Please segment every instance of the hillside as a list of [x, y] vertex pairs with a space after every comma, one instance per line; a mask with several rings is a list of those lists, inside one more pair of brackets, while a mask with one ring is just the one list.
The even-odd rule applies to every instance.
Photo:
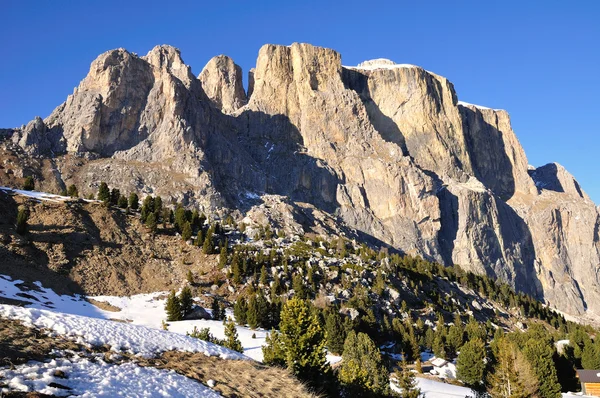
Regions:
[[[7, 391], [33, 389], [48, 394], [62, 394], [50, 382], [80, 391], [98, 388], [93, 364], [106, 362], [113, 377], [131, 377], [131, 395], [140, 391], [137, 383], [145, 383], [135, 366], [150, 367], [148, 377], [171, 377], [167, 383], [189, 383], [161, 373], [167, 369], [205, 384], [216, 380], [215, 390], [224, 396], [310, 396], [306, 386], [280, 369], [242, 361], [227, 362], [241, 355], [215, 346], [225, 334], [222, 321], [215, 317], [215, 307], [236, 320], [239, 339], [248, 358], [271, 363], [262, 347], [270, 345], [267, 330], [281, 329], [286, 305], [298, 297], [307, 300], [324, 330], [327, 359], [339, 378], [349, 358], [344, 337], [352, 333], [366, 333], [380, 349], [386, 380], [392, 371], [389, 388], [398, 391], [399, 361], [404, 354], [412, 369], [424, 368], [416, 381], [428, 398], [438, 397], [451, 390], [464, 397], [474, 386], [456, 381], [461, 349], [469, 340], [482, 339], [489, 343], [488, 363], [498, 360], [497, 342], [506, 338], [526, 353], [531, 340], [542, 342], [540, 356], [550, 355], [554, 371], [535, 378], [551, 380], [553, 391], [577, 391], [573, 368], [587, 362], [583, 353], [595, 346], [581, 337], [597, 333], [591, 328], [578, 326], [533, 298], [513, 291], [509, 286], [470, 272], [370, 247], [361, 242], [328, 235], [307, 234], [299, 236], [252, 222], [231, 225], [231, 220], [195, 222], [193, 214], [176, 205], [174, 220], [161, 221], [155, 232], [140, 220], [154, 201], [146, 200], [140, 209], [122, 208], [96, 201], [2, 188], [0, 200], [3, 262], [0, 276], [0, 317], [2, 321], [0, 348], [15, 366], [28, 358], [40, 363], [0, 372], [8, 380]], [[195, 306], [213, 309], [199, 312], [204, 319], [169, 320], [164, 309], [169, 288], [178, 291], [187, 286], [191, 290]], [[37, 378], [62, 369], [69, 377], [44, 376], [44, 384], [19, 381], [19, 372], [28, 372], [29, 378]], [[26, 232], [16, 233], [15, 224], [17, 208], [29, 210]], [[336, 396], [326, 386], [297, 375], [319, 395]], [[194, 226], [187, 241], [178, 233], [178, 222]], [[196, 328], [209, 330], [204, 341], [185, 336]], [[450, 363], [435, 371], [435, 358], [446, 358]], [[570, 337], [572, 350], [556, 351]], [[488, 380], [496, 367], [490, 367], [484, 380]], [[37, 339], [34, 350], [27, 348], [33, 338]], [[93, 377], [80, 386], [78, 379]], [[191, 395], [199, 394], [192, 383]], [[16, 337], [24, 334], [22, 345]]]

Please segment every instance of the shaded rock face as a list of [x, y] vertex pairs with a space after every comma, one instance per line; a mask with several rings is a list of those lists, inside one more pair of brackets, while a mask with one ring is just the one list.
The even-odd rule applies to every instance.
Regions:
[[295, 43], [290, 46], [264, 45], [259, 52], [256, 67], [249, 72], [248, 95], [243, 90], [241, 69], [227, 56], [214, 57], [196, 79], [175, 48], [160, 45], [141, 58], [120, 48], [100, 55], [74, 93], [45, 120], [37, 118], [24, 127], [7, 134], [30, 155], [51, 158], [63, 183], [74, 183], [85, 193], [96, 190], [100, 180], [125, 192], [161, 195], [207, 211], [234, 211], [241, 216], [275, 218], [290, 230], [315, 226], [328, 231], [347, 226], [356, 229], [359, 234], [405, 252], [495, 276], [572, 314], [600, 313], [600, 282], [597, 277], [600, 254], [598, 210], [564, 168], [554, 163], [531, 171], [506, 112], [459, 102], [453, 85], [447, 79], [413, 65], [399, 65], [384, 59], [368, 61], [354, 67], [342, 66], [340, 54], [330, 49]]

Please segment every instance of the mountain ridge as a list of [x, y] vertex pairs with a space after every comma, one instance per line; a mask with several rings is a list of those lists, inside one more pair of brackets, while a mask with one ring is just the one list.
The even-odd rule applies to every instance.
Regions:
[[[26, 170], [53, 189], [75, 183], [83, 194], [95, 192], [100, 180], [125, 192], [161, 195], [207, 211], [241, 217], [260, 208], [262, 194], [278, 195], [289, 207], [279, 212], [279, 219], [298, 219], [300, 202], [307, 205], [302, 214], [322, 212], [346, 225], [398, 250], [496, 277], [570, 314], [599, 313], [600, 289], [595, 270], [600, 260], [599, 228], [600, 213], [572, 176], [561, 166], [548, 165], [529, 171], [526, 155], [511, 127], [508, 112], [460, 103], [452, 82], [423, 68], [364, 63], [357, 67], [344, 67], [337, 51], [294, 42], [291, 46], [264, 45], [259, 51], [256, 68], [250, 72], [248, 93], [241, 86], [241, 68], [225, 55], [212, 58], [196, 79], [176, 48], [160, 45], [141, 58], [121, 48], [103, 53], [91, 65], [90, 72], [70, 96], [45, 119], [37, 118], [24, 127], [4, 133], [30, 157], [51, 164]], [[309, 228], [316, 218], [309, 216], [302, 224]]]

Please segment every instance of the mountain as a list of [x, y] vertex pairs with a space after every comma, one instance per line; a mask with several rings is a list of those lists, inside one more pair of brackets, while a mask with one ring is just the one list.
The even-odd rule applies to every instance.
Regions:
[[176, 48], [158, 45], [142, 58], [121, 48], [103, 53], [92, 63], [89, 73], [72, 94], [45, 119], [37, 118], [20, 128], [0, 130], [3, 140], [0, 155], [4, 162], [0, 183], [17, 186], [25, 175], [34, 175], [39, 189], [58, 192], [74, 183], [84, 195], [95, 193], [101, 180], [122, 192], [158, 195], [214, 215], [252, 218], [287, 230], [326, 231], [336, 234], [354, 234], [367, 241], [448, 265], [458, 264], [467, 270], [495, 277], [569, 314], [594, 318], [600, 311], [600, 289], [596, 269], [600, 263], [599, 210], [564, 167], [553, 163], [532, 169], [510, 123], [508, 112], [460, 102], [450, 80], [413, 65], [399, 65], [384, 59], [368, 61], [354, 67], [343, 66], [339, 52], [296, 42], [290, 46], [264, 45], [259, 52], [256, 67], [250, 71], [248, 92], [243, 89], [241, 68], [224, 55], [213, 58], [196, 78]]

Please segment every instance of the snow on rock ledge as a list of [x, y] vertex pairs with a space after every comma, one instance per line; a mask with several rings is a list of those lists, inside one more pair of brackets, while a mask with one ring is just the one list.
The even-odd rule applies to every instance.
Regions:
[[385, 69], [406, 68], [421, 68], [417, 66], [410, 64], [398, 64], [388, 59], [382, 58], [378, 58], [380, 59], [368, 60], [360, 63], [355, 67], [345, 67], [348, 68], [367, 70]]
[[151, 357], [159, 353], [173, 350], [191, 352], [201, 352], [208, 356], [217, 356], [223, 359], [236, 360], [249, 360], [250, 358], [234, 351], [202, 340], [166, 331], [154, 329], [143, 326], [54, 312], [45, 310], [18, 307], [9, 305], [0, 305], [0, 317], [23, 321], [28, 326], [33, 326], [50, 330], [55, 335], [62, 335], [72, 338], [81, 343], [97, 346], [108, 345], [115, 351], [127, 351], [140, 356]]

